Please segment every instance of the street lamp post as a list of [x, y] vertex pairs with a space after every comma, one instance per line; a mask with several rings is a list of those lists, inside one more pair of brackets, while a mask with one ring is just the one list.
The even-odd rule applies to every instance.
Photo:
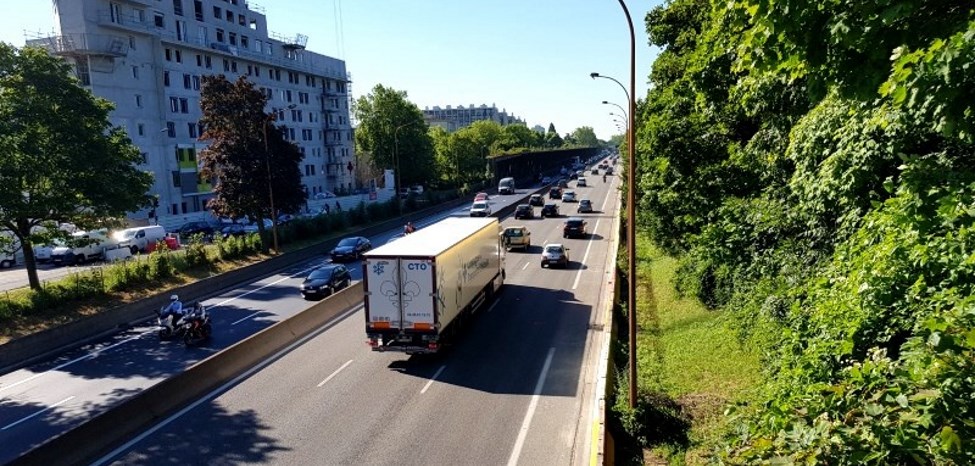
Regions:
[[279, 252], [277, 229], [277, 223], [276, 212], [274, 202], [272, 175], [270, 164], [270, 153], [269, 148], [267, 128], [274, 119], [275, 112], [271, 112], [264, 120], [262, 125], [265, 150], [265, 157], [268, 180], [268, 186], [272, 226], [272, 235], [275, 254]]
[[594, 72], [589, 75], [594, 79], [598, 77], [609, 79], [620, 85], [627, 97], [629, 110], [627, 114], [628, 118], [627, 137], [628, 152], [627, 169], [627, 220], [626, 224], [628, 277], [627, 284], [627, 293], [629, 352], [628, 359], [629, 369], [628, 373], [629, 405], [631, 409], [636, 407], [637, 376], [636, 363], [636, 334], [637, 330], [636, 319], [636, 267], [635, 234], [635, 177], [636, 165], [634, 152], [635, 148], [635, 102], [631, 97], [635, 92], [635, 61], [636, 42], [632, 19], [624, 0], [617, 0], [624, 12], [628, 24], [630, 35], [630, 92], [617, 80]]
[[612, 105], [620, 109], [623, 113], [624, 122], [628, 120], [628, 114], [626, 110], [621, 106], [615, 103], [603, 100], [601, 104]]
[[412, 125], [415, 122], [410, 122], [397, 126], [394, 130], [394, 148], [395, 170], [396, 170], [395, 177], [395, 198], [397, 202], [399, 214], [402, 215], [402, 204], [400, 198], [401, 181], [400, 174], [400, 168], [398, 150], [398, 131], [404, 127]]

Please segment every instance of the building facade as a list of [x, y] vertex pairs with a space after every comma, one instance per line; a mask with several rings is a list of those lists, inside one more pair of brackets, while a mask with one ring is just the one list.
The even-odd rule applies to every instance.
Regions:
[[449, 105], [444, 109], [437, 106], [431, 108], [425, 107], [423, 111], [423, 117], [427, 124], [440, 126], [450, 132], [470, 125], [476, 121], [487, 120], [494, 121], [502, 125], [517, 124], [525, 125], [524, 121], [512, 115], [508, 115], [504, 109], [500, 110], [493, 104], [489, 107], [484, 104], [476, 107], [472, 104], [468, 107], [461, 106], [454, 108]]
[[305, 50], [307, 36], [284, 37], [268, 31], [264, 10], [250, 8], [245, 0], [54, 0], [56, 34], [27, 41], [27, 45], [44, 47], [68, 61], [74, 68], [81, 84], [117, 106], [110, 116], [113, 123], [124, 128], [143, 154], [142, 167], [156, 176], [150, 193], [160, 199], [156, 208], [130, 214], [135, 223], [157, 222], [165, 224], [206, 216], [206, 201], [213, 196], [211, 181], [199, 176], [198, 154], [207, 144], [200, 140], [200, 92], [202, 76], [224, 74], [231, 82], [244, 75], [268, 96], [268, 110], [276, 112], [277, 124], [286, 126], [286, 138], [296, 144], [305, 156], [301, 164], [302, 184], [312, 199], [318, 194], [353, 189], [353, 136], [349, 116], [350, 80], [343, 61]]

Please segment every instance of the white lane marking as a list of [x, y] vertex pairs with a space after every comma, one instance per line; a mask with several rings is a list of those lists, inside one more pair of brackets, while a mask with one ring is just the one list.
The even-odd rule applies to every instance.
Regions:
[[[259, 291], [270, 286], [272, 286], [289, 279], [294, 278], [318, 267], [318, 265], [306, 268], [298, 272], [262, 286], [253, 290], [248, 291], [232, 298], [230, 298], [214, 305], [211, 307], [218, 307], [222, 305], [255, 292]], [[252, 314], [231, 323], [232, 326], [236, 325], [257, 315], [264, 311], [253, 312]]]
[[231, 323], [232, 326], [237, 325], [237, 324], [247, 320], [265, 311], [259, 311], [251, 314], [245, 317]]
[[196, 401], [169, 417], [92, 463], [92, 466], [99, 466], [105, 464], [133, 446], [205, 402], [209, 402], [219, 394], [223, 393], [243, 380], [268, 366], [290, 351], [331, 328], [355, 312], [360, 310], [363, 306], [356, 306], [336, 318], [326, 325], [295, 342], [259, 363], [247, 371], [205, 395]]
[[489, 313], [494, 310], [494, 309], [499, 303], [501, 301], [496, 299], [494, 303], [487, 309], [486, 313]]
[[50, 372], [56, 371], [68, 366], [72, 365], [83, 360], [92, 358], [104, 351], [121, 345], [139, 338], [149, 333], [153, 333], [156, 329], [150, 329], [122, 341], [103, 348], [98, 349], [92, 352], [61, 364], [51, 369], [36, 374], [32, 376], [9, 385], [0, 386], [0, 391], [8, 389], [30, 381], [40, 377]]
[[529, 264], [527, 261], [524, 266], [523, 266], [521, 270], [526, 270], [529, 265]]
[[446, 366], [444, 365], [439, 368], [433, 376], [425, 385], [421, 391], [420, 394], [424, 394], [430, 387], [432, 384], [437, 378], [442, 373]]
[[349, 360], [331, 374], [316, 386], [321, 387], [329, 381], [334, 377], [340, 372], [351, 364], [354, 360]]
[[543, 388], [545, 379], [550, 368], [554, 353], [556, 347], [550, 347], [544, 364], [542, 370], [536, 383], [532, 399], [523, 421], [514, 447], [507, 463], [508, 466], [513, 466], [517, 465], [527, 434]]
[[[585, 264], [592, 245], [593, 243], [591, 235], [581, 264]], [[578, 286], [581, 275], [581, 273], [585, 270], [580, 267], [573, 284], [572, 289], [575, 290]], [[593, 235], [598, 229], [600, 220], [597, 220], [593, 230]]]
[[74, 398], [74, 395], [64, 399], [53, 405], [43, 409], [31, 415], [21, 419], [6, 426], [2, 428], [0, 430], [6, 430], [42, 414], [48, 411], [52, 410], [58, 406]]
[[606, 212], [605, 211], [606, 204], [611, 196], [613, 190], [609, 190], [607, 193], [603, 203], [600, 209], [601, 214], [602, 213]]

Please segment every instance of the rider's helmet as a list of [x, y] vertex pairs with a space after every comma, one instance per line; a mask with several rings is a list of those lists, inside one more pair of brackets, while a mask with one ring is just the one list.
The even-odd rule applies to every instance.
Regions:
[[178, 295], [174, 294], [170, 297], [171, 302], [174, 302], [179, 300], [179, 299]]

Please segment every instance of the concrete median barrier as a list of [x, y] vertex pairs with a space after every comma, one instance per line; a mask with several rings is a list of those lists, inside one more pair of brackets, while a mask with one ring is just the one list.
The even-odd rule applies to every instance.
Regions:
[[122, 402], [117, 406], [54, 438], [20, 456], [11, 464], [36, 465], [61, 465], [88, 463], [187, 405], [211, 392], [289, 345], [296, 340], [312, 332], [362, 302], [363, 284], [358, 282], [299, 313], [259, 332], [196, 364], [185, 371], [167, 379]]

